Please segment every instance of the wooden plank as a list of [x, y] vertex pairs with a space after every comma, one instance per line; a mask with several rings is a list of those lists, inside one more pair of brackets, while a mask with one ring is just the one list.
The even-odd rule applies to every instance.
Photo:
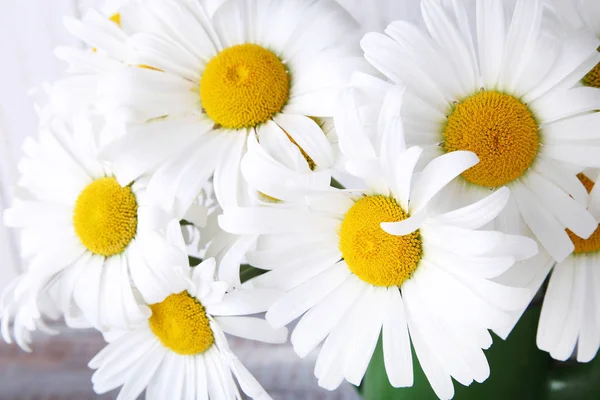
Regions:
[[[0, 400], [72, 400], [113, 399], [117, 395], [113, 392], [106, 396], [97, 396], [93, 393], [90, 381], [92, 373], [87, 367], [88, 362], [104, 345], [100, 335], [92, 331], [74, 331], [63, 328], [60, 336], [38, 336], [30, 354], [21, 351], [14, 345], [0, 344]], [[271, 345], [230, 337], [229, 341], [233, 351], [242, 361], [274, 399], [305, 400], [360, 400], [354, 388], [347, 383], [334, 392], [330, 392], [318, 387], [313, 372], [316, 353], [310, 355], [305, 359], [299, 359], [294, 353], [290, 345]]]

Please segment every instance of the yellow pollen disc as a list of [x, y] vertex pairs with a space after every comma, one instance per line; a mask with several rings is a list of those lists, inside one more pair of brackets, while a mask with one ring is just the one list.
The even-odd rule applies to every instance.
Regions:
[[130, 187], [121, 187], [114, 177], [104, 177], [96, 180], [87, 186], [80, 194], [76, 202], [73, 218], [75, 231], [81, 242], [92, 253], [108, 257], [123, 252], [135, 235], [137, 228], [137, 201]]
[[165, 347], [180, 355], [196, 355], [202, 353], [210, 348], [214, 342], [214, 336], [205, 309], [200, 302], [185, 292], [171, 295], [162, 302], [150, 306], [152, 313], [149, 323], [150, 329]]
[[409, 279], [417, 268], [422, 256], [422, 242], [418, 230], [408, 235], [402, 236], [395, 236], [387, 233], [379, 226], [383, 222], [397, 222], [405, 219], [409, 216], [398, 204], [394, 198], [378, 195], [365, 197], [357, 201], [349, 210], [344, 217], [339, 234], [340, 238], [339, 246], [343, 257], [351, 271], [362, 280], [376, 286], [401, 286], [403, 282]]
[[[587, 86], [598, 88], [600, 88], [600, 63], [598, 63], [587, 75], [582, 79], [582, 83]], [[599, 46], [598, 51], [600, 51], [600, 47]]]
[[252, 44], [241, 44], [225, 49], [216, 56], [207, 64], [200, 83], [200, 93], [202, 106], [206, 113], [216, 124], [229, 129], [237, 129], [253, 127], [265, 122], [276, 114], [280, 112], [289, 99], [290, 79], [285, 66], [274, 53], [258, 45]]
[[503, 186], [521, 177], [528, 169], [536, 157], [539, 146], [539, 128], [532, 113], [527, 106], [515, 97], [494, 91], [482, 91], [457, 104], [449, 117], [443, 134], [444, 138], [443, 148], [448, 152], [460, 150], [468, 150], [476, 153], [480, 160], [478, 164], [463, 173], [463, 178], [474, 184], [491, 188]]
[[[600, 250], [600, 225], [588, 239], [583, 239], [579, 237], [569, 230], [566, 230], [569, 236], [575, 247], [574, 254], [588, 253], [595, 252]], [[594, 186], [594, 182], [585, 175], [581, 173], [577, 176], [584, 185], [589, 193]]]
[[597, 88], [600, 88], [600, 63], [598, 63], [583, 79], [582, 81], [584, 85]]
[[109, 19], [120, 27], [121, 25], [121, 14], [119, 13], [114, 13]]

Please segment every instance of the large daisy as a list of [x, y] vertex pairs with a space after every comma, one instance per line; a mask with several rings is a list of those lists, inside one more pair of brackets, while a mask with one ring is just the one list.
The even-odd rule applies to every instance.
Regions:
[[509, 197], [509, 189], [502, 189], [477, 202], [456, 210], [439, 212], [437, 194], [453, 179], [479, 161], [474, 153], [461, 151], [442, 156], [428, 164], [420, 175], [414, 175], [414, 167], [422, 152], [420, 147], [405, 148], [398, 105], [402, 92], [392, 91], [379, 115], [378, 138], [368, 137], [358, 122], [353, 91], [343, 97], [343, 111], [336, 120], [341, 150], [350, 157], [352, 147], [380, 156], [367, 159], [356, 158], [351, 170], [361, 177], [375, 176], [367, 181], [370, 191], [340, 191], [333, 189], [315, 194], [307, 192], [308, 206], [237, 208], [226, 209], [220, 219], [221, 227], [231, 233], [260, 235], [257, 249], [248, 253], [248, 260], [254, 266], [271, 271], [251, 281], [252, 287], [275, 286], [289, 291], [267, 312], [267, 320], [276, 328], [302, 316], [291, 337], [295, 351], [304, 358], [324, 340], [314, 371], [324, 389], [335, 389], [344, 379], [359, 385], [382, 331], [385, 365], [391, 384], [397, 387], [412, 386], [411, 342], [432, 386], [440, 398], [451, 398], [454, 391], [451, 376], [464, 385], [485, 380], [490, 372], [483, 350], [493, 343], [488, 329], [493, 329], [503, 336], [508, 335], [513, 311], [521, 309], [529, 299], [528, 291], [497, 284], [491, 279], [501, 274], [518, 261], [535, 255], [538, 247], [531, 238], [478, 229], [491, 221], [503, 208]]
[[446, 7], [436, 0], [423, 0], [422, 9], [427, 31], [401, 21], [391, 23], [385, 34], [371, 33], [363, 37], [362, 44], [367, 60], [388, 78], [390, 82], [376, 82], [359, 74], [355, 83], [381, 99], [390, 85], [408, 85], [408, 98], [403, 105], [403, 117], [407, 130], [407, 144], [424, 146], [424, 162], [453, 151], [470, 150], [478, 155], [480, 163], [464, 172], [449, 188], [459, 204], [481, 198], [497, 188], [508, 187], [514, 199], [499, 220], [502, 225], [508, 217], [522, 218], [540, 242], [556, 260], [562, 261], [575, 250], [565, 228], [584, 238], [590, 237], [598, 224], [586, 210], [587, 192], [575, 175], [585, 167], [600, 167], [600, 130], [596, 129], [600, 106], [600, 92], [597, 88], [581, 87], [576, 84], [600, 59], [597, 49], [600, 41], [587, 30], [569, 30], [556, 23], [556, 18], [541, 0], [518, 1], [515, 6], [499, 1], [478, 1], [475, 20], [469, 18], [460, 1]]
[[[600, 226], [589, 239], [583, 239], [571, 232], [567, 232], [575, 247], [574, 253], [565, 260], [554, 267], [545, 296], [538, 331], [537, 341], [539, 348], [548, 351], [554, 358], [564, 361], [571, 356], [576, 346], [576, 357], [579, 362], [590, 362], [596, 355], [600, 346]], [[589, 211], [600, 221], [600, 185], [594, 185], [598, 178], [598, 172], [588, 174], [594, 178], [589, 178], [586, 174], [582, 173], [579, 177], [590, 194]]]
[[290, 141], [320, 168], [328, 168], [334, 163], [334, 152], [319, 123], [310, 117], [331, 117], [336, 96], [349, 77], [349, 72], [361, 62], [354, 49], [355, 21], [333, 0], [306, 1], [296, 0], [273, 1], [229, 0], [220, 2], [216, 8], [208, 8], [200, 1], [169, 0], [140, 2], [139, 17], [151, 22], [152, 28], [135, 34], [128, 41], [134, 52], [127, 63], [135, 66], [122, 73], [108, 75], [102, 83], [103, 91], [113, 93], [113, 111], [126, 111], [131, 122], [128, 135], [110, 147], [116, 152], [127, 148], [126, 157], [117, 157], [110, 148], [105, 154], [123, 171], [116, 176], [122, 184], [146, 172], [156, 170], [150, 188], [163, 196], [168, 206], [183, 210], [193, 200], [205, 181], [214, 174], [215, 191], [221, 206], [226, 207], [249, 201], [240, 170], [240, 162], [247, 149], [247, 136], [255, 135], [259, 143], [267, 142], [271, 134]]
[[146, 389], [146, 399], [242, 399], [234, 377], [245, 394], [251, 398], [265, 400], [271, 398], [232, 352], [228, 345], [225, 333], [244, 338], [272, 343], [284, 343], [287, 338], [287, 329], [272, 329], [264, 319], [246, 316], [265, 311], [277, 296], [277, 291], [265, 289], [227, 292], [227, 284], [214, 279], [216, 264], [212, 258], [189, 270], [190, 282], [187, 289], [170, 295], [164, 301], [150, 305], [152, 313], [148, 320], [114, 340], [89, 363], [90, 368], [98, 369], [92, 377], [95, 392], [101, 394], [120, 387], [119, 399], [136, 399]]
[[154, 204], [147, 195], [143, 178], [121, 185], [114, 176], [114, 172], [97, 159], [97, 137], [110, 134], [99, 129], [96, 122], [82, 116], [66, 122], [58, 117], [42, 129], [38, 139], [27, 139], [24, 146], [25, 157], [20, 164], [21, 176], [18, 183], [18, 193], [11, 207], [4, 212], [4, 221], [7, 226], [19, 228], [22, 255], [27, 265], [27, 272], [17, 283], [12, 302], [25, 310], [31, 321], [25, 325], [35, 328], [35, 321], [42, 317], [38, 307], [40, 298], [47, 290], [56, 290], [56, 306], [69, 322], [83, 319], [93, 326], [99, 328], [118, 327], [122, 328], [145, 319], [150, 312], [143, 302], [154, 303], [163, 300], [168, 294], [183, 290], [186, 284], [181, 269], [176, 266], [173, 247], [167, 236], [170, 230], [179, 231], [179, 222]]

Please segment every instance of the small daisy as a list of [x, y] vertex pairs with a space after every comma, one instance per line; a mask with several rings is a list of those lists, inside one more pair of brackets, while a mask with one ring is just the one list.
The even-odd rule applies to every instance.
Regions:
[[[566, 30], [556, 23], [556, 18], [541, 0], [517, 1], [515, 6], [499, 1], [478, 1], [475, 21], [467, 17], [467, 11], [459, 1], [445, 8], [436, 0], [423, 0], [422, 10], [427, 32], [403, 21], [393, 22], [386, 30], [386, 34], [369, 33], [361, 41], [367, 60], [391, 81], [374, 83], [372, 78], [357, 75], [356, 84], [376, 94], [395, 84], [408, 86], [407, 99], [404, 103], [403, 118], [407, 131], [407, 144], [424, 147], [424, 161], [459, 150], [470, 150], [477, 154], [481, 162], [464, 172], [449, 188], [459, 205], [481, 198], [497, 188], [508, 187], [514, 199], [499, 220], [501, 224], [510, 215], [524, 220], [535, 236], [556, 260], [563, 261], [575, 248], [564, 229], [568, 229], [586, 239], [596, 230], [597, 222], [586, 210], [587, 192], [575, 175], [588, 167], [600, 167], [600, 130], [596, 129], [600, 115], [600, 91], [595, 88], [577, 86], [578, 81], [600, 61], [600, 55], [596, 50], [600, 41], [586, 30]], [[475, 22], [476, 28], [471, 30], [470, 22]]]
[[112, 171], [97, 159], [96, 138], [104, 133], [87, 117], [76, 117], [71, 124], [57, 118], [46, 128], [42, 129], [38, 140], [27, 139], [24, 146], [25, 157], [19, 165], [22, 175], [18, 183], [18, 194], [11, 208], [4, 211], [4, 222], [8, 226], [20, 229], [22, 255], [28, 266], [26, 274], [19, 286], [23, 288], [14, 292], [14, 304], [25, 308], [33, 320], [41, 318], [38, 308], [40, 297], [53, 286], [59, 292], [56, 298], [57, 308], [64, 314], [67, 321], [79, 319], [80, 315], [96, 328], [124, 327], [145, 319], [150, 311], [142, 304], [160, 302], [169, 294], [184, 289], [186, 282], [181, 270], [175, 267], [180, 260], [173, 255], [173, 247], [167, 236], [170, 231], [179, 231], [179, 223], [164, 211], [154, 206], [145, 191], [144, 179], [133, 181], [124, 186], [118, 183]]
[[[600, 345], [600, 227], [598, 227], [589, 239], [583, 239], [568, 231], [569, 236], [573, 242], [575, 249], [574, 253], [565, 260], [554, 267], [545, 296], [538, 330], [537, 343], [539, 348], [549, 352], [553, 358], [564, 361], [571, 357], [575, 348], [578, 362], [589, 362], [595, 357]], [[590, 193], [589, 211], [600, 221], [600, 188], [586, 175], [582, 173], [579, 178]], [[590, 174], [597, 181], [598, 173]]]
[[490, 222], [503, 208], [509, 197], [509, 189], [501, 189], [474, 204], [448, 212], [439, 212], [436, 196], [450, 181], [479, 161], [473, 153], [461, 151], [439, 157], [427, 165], [419, 176], [412, 172], [423, 150], [418, 147], [405, 148], [401, 122], [394, 107], [402, 97], [402, 92], [392, 91], [380, 115], [379, 140], [366, 135], [355, 118], [354, 93], [349, 91], [341, 103], [351, 109], [335, 118], [341, 150], [346, 151], [349, 143], [379, 157], [357, 159], [352, 168], [360, 178], [371, 174], [379, 178], [367, 181], [371, 190], [360, 192], [330, 190], [313, 195], [307, 194], [309, 205], [283, 208], [263, 207], [226, 209], [220, 219], [221, 227], [230, 233], [261, 235], [256, 250], [247, 254], [250, 265], [271, 271], [251, 281], [253, 287], [280, 287], [288, 292], [269, 309], [266, 318], [275, 327], [283, 326], [302, 316], [291, 337], [295, 351], [304, 358], [325, 339], [316, 363], [315, 373], [322, 387], [333, 390], [345, 379], [356, 385], [360, 384], [382, 331], [386, 372], [393, 387], [404, 387], [413, 385], [411, 340], [421, 364], [433, 388], [440, 398], [452, 398], [454, 391], [451, 376], [464, 385], [486, 380], [490, 370], [483, 351], [492, 345], [491, 328], [505, 337], [509, 332], [513, 312], [522, 309], [529, 299], [529, 291], [497, 284], [492, 279], [510, 268], [515, 262], [536, 255], [537, 247], [533, 239], [478, 229]]
[[102, 394], [122, 386], [118, 398], [135, 400], [146, 389], [146, 399], [242, 399], [234, 379], [249, 398], [265, 400], [271, 398], [231, 351], [224, 333], [239, 337], [271, 343], [284, 343], [287, 338], [287, 329], [272, 329], [264, 319], [246, 316], [265, 311], [276, 297], [277, 291], [264, 289], [226, 292], [227, 286], [224, 282], [214, 281], [215, 265], [214, 259], [209, 259], [192, 269], [188, 267], [191, 280], [188, 289], [169, 296], [162, 302], [150, 305], [153, 314], [148, 320], [112, 342], [89, 363], [90, 368], [97, 369], [92, 378], [95, 393]]
[[55, 56], [69, 64], [67, 76], [52, 85], [50, 90], [51, 104], [56, 108], [66, 113], [75, 111], [84, 112], [90, 109], [101, 111], [100, 99], [97, 94], [101, 88], [99, 84], [99, 77], [103, 75], [126, 67], [125, 62], [128, 56], [127, 35], [121, 26], [125, 20], [129, 22], [130, 18], [122, 18], [121, 9], [127, 5], [122, 1], [109, 1], [104, 5], [102, 13], [95, 10], [87, 11], [81, 20], [70, 17], [65, 17], [64, 23], [68, 31], [88, 45], [87, 48], [60, 46], [55, 50]]
[[[117, 177], [122, 184], [144, 173], [156, 170], [149, 187], [166, 198], [167, 205], [183, 210], [193, 200], [206, 180], [214, 174], [215, 192], [222, 207], [235, 206], [249, 201], [240, 172], [240, 162], [247, 149], [247, 138], [253, 134], [261, 145], [273, 139], [291, 141], [305, 157], [321, 169], [328, 169], [334, 164], [334, 150], [320, 126], [312, 117], [331, 117], [339, 89], [348, 82], [350, 71], [363, 63], [353, 47], [356, 23], [334, 0], [305, 1], [301, 0], [256, 1], [250, 0], [229, 0], [219, 2], [218, 7], [208, 9], [203, 2], [178, 0], [140, 2], [139, 18], [152, 22], [152, 29], [134, 34], [129, 42], [133, 52], [127, 63], [148, 68], [130, 68], [122, 73], [108, 75], [101, 85], [114, 95], [114, 110], [127, 111], [132, 124], [127, 135], [108, 149], [105, 155], [124, 171]], [[111, 150], [120, 151], [127, 148], [127, 156], [118, 158]]]

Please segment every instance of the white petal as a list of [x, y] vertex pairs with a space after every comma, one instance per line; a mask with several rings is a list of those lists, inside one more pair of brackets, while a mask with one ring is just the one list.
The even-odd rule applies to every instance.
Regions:
[[243, 131], [232, 133], [231, 140], [226, 151], [220, 159], [216, 167], [213, 181], [216, 198], [223, 209], [242, 205], [240, 189], [245, 182], [242, 177], [240, 167], [242, 157], [246, 150], [245, 144], [247, 135]]
[[297, 354], [304, 359], [335, 327], [367, 286], [354, 275], [351, 273], [345, 281], [330, 294], [308, 311], [299, 321], [291, 336], [291, 341]]
[[575, 272], [572, 258], [567, 258], [566, 260], [556, 265], [550, 278], [543, 305], [537, 335], [537, 344], [540, 349], [547, 351], [553, 351], [556, 347], [559, 341], [570, 311], [571, 300], [575, 284], [574, 280]]
[[326, 271], [299, 286], [282, 296], [269, 310], [266, 315], [266, 318], [273, 327], [282, 327], [299, 317], [305, 312], [318, 303], [329, 294], [342, 284], [351, 273], [345, 264], [339, 263]]
[[528, 105], [535, 113], [541, 124], [549, 124], [567, 117], [577, 116], [583, 113], [600, 109], [600, 92], [598, 89], [589, 87], [578, 87], [568, 90], [551, 92], [529, 104]]
[[408, 319], [409, 330], [411, 338], [417, 358], [433, 390], [440, 399], [451, 399], [454, 395], [454, 388], [452, 380], [450, 376], [444, 369], [433, 352], [429, 347], [417, 327], [417, 324], [410, 319]]
[[474, 153], [466, 151], [454, 151], [456, 152], [447, 153], [431, 161], [425, 168], [415, 183], [410, 202], [410, 211], [415, 212], [425, 207], [426, 203], [431, 199], [451, 181], [463, 172], [475, 165], [479, 162], [479, 158]]
[[334, 162], [334, 157], [330, 143], [325, 135], [323, 131], [315, 121], [307, 117], [288, 114], [278, 114], [274, 119], [285, 132], [290, 135], [300, 148], [304, 150], [317, 166], [324, 168], [328, 168], [332, 166]]
[[266, 320], [260, 318], [244, 317], [216, 317], [215, 319], [219, 324], [225, 333], [246, 339], [255, 340], [267, 343], [275, 343], [273, 344], [284, 343], [287, 341], [287, 328], [282, 328], [276, 329], [270, 326]]
[[541, 156], [537, 158], [533, 168], [536, 172], [552, 182], [566, 193], [573, 197], [576, 201], [584, 206], [588, 204], [588, 194], [584, 186], [575, 174], [566, 169], [559, 163], [545, 157]]
[[131, 375], [129, 380], [123, 385], [118, 397], [119, 400], [132, 399], [137, 399], [154, 376], [166, 353], [166, 351], [162, 348], [160, 343], [156, 342], [155, 347], [149, 351], [142, 357], [140, 359]]
[[585, 268], [579, 262], [575, 261], [573, 267], [573, 288], [570, 293], [569, 306], [569, 311], [566, 319], [563, 325], [553, 327], [561, 332], [560, 339], [554, 348], [550, 352], [551, 356], [556, 359], [561, 361], [565, 361], [572, 356], [580, 332], [582, 321], [584, 308], [586, 279], [588, 279]]
[[380, 223], [381, 228], [388, 233], [392, 235], [398, 236], [402, 236], [407, 235], [419, 229], [426, 220], [428, 216], [425, 210], [421, 209], [412, 215], [408, 218], [404, 220], [396, 222], [384, 222]]
[[468, 206], [452, 211], [432, 217], [432, 223], [446, 225], [450, 225], [468, 229], [478, 229], [482, 227], [498, 216], [505, 207], [510, 197], [510, 189], [503, 187], [482, 199]]
[[393, 179], [390, 185], [395, 198], [399, 200], [400, 204], [403, 209], [408, 210], [411, 193], [411, 186], [414, 175], [414, 170], [423, 152], [422, 148], [415, 146], [408, 149], [404, 152], [396, 156], [396, 160], [393, 172]]
[[564, 228], [548, 210], [535, 198], [534, 194], [522, 185], [518, 184], [512, 187], [512, 191], [515, 196], [521, 215], [536, 237], [548, 252], [558, 261], [564, 260], [575, 249], [573, 244], [564, 230]]
[[384, 314], [384, 305], [386, 301], [387, 293], [387, 288], [379, 287], [368, 297], [363, 298], [353, 314], [355, 321], [360, 321], [349, 334], [353, 345], [349, 350], [344, 369], [344, 375], [347, 381], [357, 386], [359, 386], [363, 378], [375, 349], [381, 332]]
[[598, 224], [593, 216], [588, 212], [584, 206], [577, 202], [570, 196], [557, 187], [551, 182], [531, 170], [526, 177], [526, 183], [530, 190], [532, 190], [545, 207], [566, 227], [582, 238], [588, 238], [596, 229]]
[[569, 144], [549, 144], [544, 146], [542, 153], [545, 156], [564, 163], [569, 163], [575, 165], [594, 168], [600, 168], [600, 146]]
[[485, 87], [495, 87], [500, 77], [504, 52], [504, 48], [506, 37], [505, 27], [504, 8], [502, 2], [486, 0], [476, 2], [477, 22], [477, 36], [479, 59], [483, 80]]
[[248, 315], [266, 311], [281, 295], [281, 291], [277, 289], [254, 289], [252, 290], [236, 290], [225, 295], [220, 303], [210, 305], [206, 307], [207, 311], [210, 315], [221, 316]]
[[263, 208], [232, 208], [225, 211], [223, 215], [219, 216], [219, 224], [223, 230], [231, 233], [240, 234], [250, 234], [301, 233], [305, 232], [335, 231], [340, 223], [338, 220], [315, 214], [311, 212], [302, 210], [273, 209]]
[[383, 346], [384, 362], [387, 374], [390, 382], [393, 387], [408, 387], [412, 386], [414, 381], [413, 372], [413, 363], [405, 309], [403, 301], [398, 288], [390, 286], [387, 290], [387, 303], [384, 309], [383, 328], [382, 332]]

